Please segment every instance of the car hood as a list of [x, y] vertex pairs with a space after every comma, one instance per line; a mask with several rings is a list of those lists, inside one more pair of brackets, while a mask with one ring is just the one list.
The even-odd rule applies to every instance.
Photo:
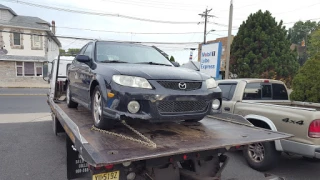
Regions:
[[208, 77], [200, 72], [185, 68], [180, 67], [168, 66], [159, 65], [139, 64], [115, 64], [107, 63], [109, 64], [105, 64], [101, 65], [107, 68], [111, 68], [116, 71], [120, 74], [125, 75], [142, 77], [151, 80], [160, 80], [158, 79], [165, 80], [188, 80], [199, 81], [207, 79]]

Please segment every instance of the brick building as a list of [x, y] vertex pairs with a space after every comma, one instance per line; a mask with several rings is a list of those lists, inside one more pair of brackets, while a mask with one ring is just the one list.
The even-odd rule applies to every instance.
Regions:
[[[218, 38], [214, 40], [208, 41], [207, 40], [207, 44], [218, 42], [221, 42], [222, 44], [222, 51], [221, 58], [220, 71], [225, 71], [225, 69], [226, 63], [225, 65], [226, 59], [226, 53], [228, 37], [221, 37], [223, 38]], [[202, 43], [198, 45], [198, 60], [200, 63], [201, 55], [201, 48], [203, 43]], [[231, 44], [234, 38], [233, 34], [231, 37]]]
[[42, 78], [44, 73], [43, 66], [43, 62], [47, 61], [54, 58], [59, 54], [59, 48], [62, 45], [54, 35], [55, 28], [53, 20], [53, 27], [47, 22], [37, 17], [24, 16], [20, 16], [10, 8], [0, 4], [0, 77], [1, 75], [0, 83], [0, 87], [34, 87], [35, 84], [43, 84], [47, 83]]

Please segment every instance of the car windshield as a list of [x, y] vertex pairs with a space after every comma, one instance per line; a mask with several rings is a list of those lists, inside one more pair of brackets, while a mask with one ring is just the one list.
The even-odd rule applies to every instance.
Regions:
[[97, 42], [96, 47], [96, 58], [97, 62], [106, 62], [104, 63], [112, 62], [121, 61], [119, 62], [136, 63], [144, 63], [152, 65], [159, 64], [161, 64], [173, 66], [162, 54], [155, 49], [151, 47], [139, 45], [131, 44], [112, 43], [106, 42]]

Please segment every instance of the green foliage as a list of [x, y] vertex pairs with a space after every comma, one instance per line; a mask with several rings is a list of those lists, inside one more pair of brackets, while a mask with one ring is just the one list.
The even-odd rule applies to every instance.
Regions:
[[77, 55], [80, 51], [80, 49], [76, 48], [69, 48], [68, 50], [68, 54], [76, 56], [74, 55]]
[[315, 56], [319, 51], [320, 53], [320, 29], [319, 29], [315, 31], [311, 34], [309, 44], [307, 47], [307, 50], [310, 57], [311, 57]]
[[243, 22], [239, 29], [238, 33], [235, 37], [231, 46], [230, 65], [230, 70], [233, 74], [237, 74], [239, 78], [264, 78], [281, 80], [285, 82], [287, 86], [290, 86], [292, 79], [298, 70], [299, 66], [297, 59], [297, 53], [290, 50], [290, 44], [291, 44], [287, 38], [287, 32], [284, 26], [282, 26], [283, 22], [277, 23], [269, 11], [263, 12], [260, 10], [254, 14], [251, 14], [245, 22]]
[[319, 103], [320, 101], [320, 78], [319, 74], [320, 66], [320, 53], [317, 53], [316, 55], [306, 61], [306, 62], [300, 69], [298, 74], [294, 77], [293, 82], [293, 91], [290, 95], [291, 100], [300, 101], [305, 101]]
[[63, 53], [64, 55], [66, 51], [63, 49], [59, 49], [59, 53], [62, 55]]
[[169, 60], [172, 62], [175, 62], [175, 60], [173, 56], [171, 56]]
[[301, 45], [302, 40], [306, 40], [306, 37], [308, 42], [305, 42], [308, 44], [309, 41], [308, 41], [310, 33], [311, 33], [317, 29], [320, 25], [320, 22], [312, 21], [309, 20], [305, 22], [301, 21], [296, 22], [292, 28], [289, 28], [288, 34], [288, 38], [290, 41], [292, 43]]

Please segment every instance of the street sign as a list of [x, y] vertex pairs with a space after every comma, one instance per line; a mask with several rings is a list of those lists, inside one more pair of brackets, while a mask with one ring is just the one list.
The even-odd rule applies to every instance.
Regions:
[[201, 53], [200, 68], [200, 72], [202, 72], [214, 78], [219, 78], [220, 64], [222, 47], [222, 43], [220, 42], [216, 42], [218, 43], [203, 44], [202, 47]]

